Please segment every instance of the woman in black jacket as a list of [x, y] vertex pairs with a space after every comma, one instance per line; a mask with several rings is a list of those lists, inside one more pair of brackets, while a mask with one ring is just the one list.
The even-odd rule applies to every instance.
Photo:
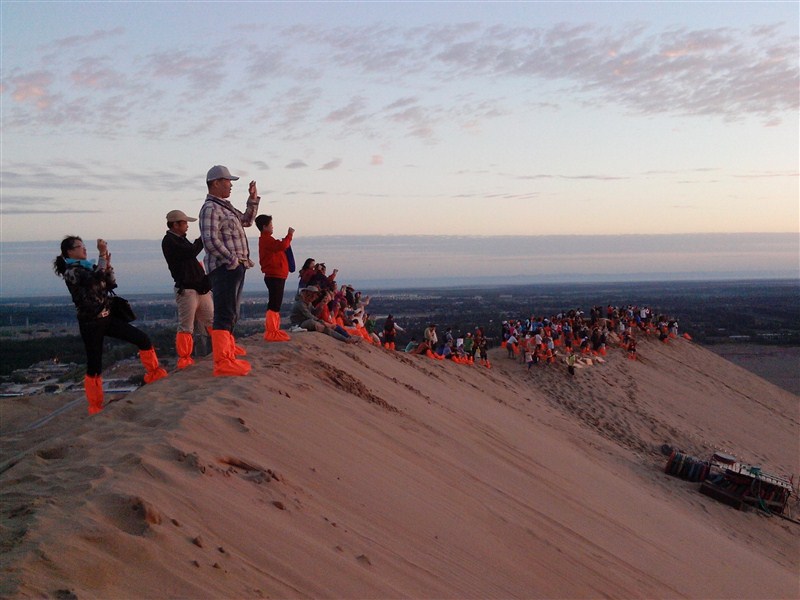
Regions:
[[53, 261], [54, 272], [64, 279], [77, 310], [79, 329], [87, 353], [87, 367], [84, 386], [89, 406], [89, 414], [99, 413], [103, 407], [102, 370], [102, 354], [104, 337], [108, 336], [133, 343], [139, 348], [140, 359], [146, 370], [144, 379], [147, 384], [167, 376], [166, 371], [161, 367], [150, 339], [144, 332], [111, 314], [109, 292], [117, 287], [106, 241], [101, 239], [96, 240], [99, 257], [98, 264], [87, 260], [87, 248], [79, 236], [66, 236], [61, 244], [61, 254]]

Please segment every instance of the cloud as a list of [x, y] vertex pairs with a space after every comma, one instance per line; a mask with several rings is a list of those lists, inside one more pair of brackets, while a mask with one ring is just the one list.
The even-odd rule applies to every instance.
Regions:
[[342, 163], [342, 159], [338, 158], [334, 158], [334, 159], [324, 164], [319, 170], [333, 170], [338, 168]]
[[604, 175], [586, 174], [581, 175], [560, 175], [559, 177], [563, 179], [572, 180], [583, 180], [606, 181], [628, 180], [632, 178], [626, 176]]
[[765, 172], [759, 173], [737, 174], [732, 175], [737, 178], [755, 179], [770, 178], [792, 178], [797, 179], [799, 174], [796, 170], [791, 172]]
[[[561, 24], [548, 28], [508, 26], [482, 26], [474, 24], [431, 25], [414, 31], [398, 27], [325, 31], [306, 35], [306, 41], [314, 41], [328, 50], [330, 62], [341, 68], [354, 69], [365, 73], [380, 72], [381, 79], [391, 78], [409, 80], [422, 73], [436, 76], [442, 82], [536, 77], [545, 80], [571, 82], [575, 91], [584, 95], [587, 101], [605, 104], [621, 104], [641, 114], [669, 113], [740, 118], [747, 114], [768, 115], [798, 109], [798, 68], [795, 38], [781, 35], [777, 27], [750, 30], [735, 28], [694, 29], [682, 28], [659, 31], [646, 24], [622, 24], [614, 28], [583, 24]], [[414, 44], [419, 38], [425, 43]]]
[[384, 110], [392, 111], [416, 104], [420, 101], [418, 97], [404, 97], [406, 98], [401, 98], [391, 103], [384, 108]]
[[49, 90], [54, 81], [54, 75], [47, 71], [35, 71], [29, 73], [10, 77], [4, 84], [4, 89], [7, 85], [11, 90], [11, 96], [14, 101], [21, 104], [28, 104], [33, 106], [40, 111], [47, 109], [53, 104], [56, 96]]
[[28, 198], [28, 195], [8, 196], [8, 190], [56, 190], [60, 192], [81, 193], [92, 191], [107, 192], [122, 189], [141, 190], [142, 182], [147, 180], [149, 189], [156, 190], [172, 191], [177, 187], [195, 187], [198, 177], [184, 178], [177, 177], [174, 172], [142, 166], [140, 170], [131, 170], [115, 162], [115, 157], [110, 157], [110, 163], [99, 160], [84, 163], [68, 160], [51, 160], [47, 164], [6, 161], [0, 174], [4, 192], [3, 203], [9, 198]]
[[90, 209], [72, 208], [69, 204], [50, 196], [11, 196], [4, 194], [2, 205], [0, 205], [0, 214], [4, 216], [20, 215], [22, 216], [42, 214], [42, 215], [53, 214], [59, 215], [78, 214], [95, 214], [102, 211]]
[[303, 161], [298, 159], [294, 159], [296, 160], [293, 160], [284, 167], [287, 169], [293, 169], [306, 168], [308, 165]]
[[418, 105], [404, 107], [385, 116], [388, 121], [405, 126], [408, 136], [426, 139], [430, 139], [434, 137], [436, 127], [442, 120], [442, 110], [435, 106], [425, 107]]
[[312, 112], [322, 96], [323, 89], [319, 87], [292, 86], [272, 96], [255, 115], [254, 121], [258, 123], [265, 123], [270, 126], [269, 135], [285, 140], [297, 139], [305, 135], [298, 130], [309, 124]]
[[84, 88], [90, 88], [96, 90], [108, 89], [112, 90], [116, 89], [118, 90], [125, 87], [125, 81], [123, 76], [118, 72], [108, 66], [110, 59], [106, 57], [99, 58], [91, 57], [84, 57], [78, 61], [76, 68], [70, 74], [71, 80], [78, 86]]
[[346, 125], [351, 126], [361, 123], [367, 120], [370, 115], [365, 111], [366, 103], [365, 99], [361, 97], [353, 97], [348, 104], [340, 108], [330, 112], [324, 119], [329, 122], [342, 122]]
[[54, 41], [52, 45], [55, 49], [66, 50], [81, 46], [87, 46], [106, 39], [123, 36], [126, 32], [125, 28], [120, 26], [109, 30], [97, 30], [89, 34], [83, 35], [78, 35], [70, 36]]
[[[133, 45], [124, 26], [61, 38], [39, 48], [40, 55], [25, 66], [5, 63], [1, 91], [11, 99], [4, 108], [5, 132], [40, 132], [55, 124], [72, 133], [84, 132], [110, 138], [132, 133], [152, 138], [189, 139], [202, 124], [201, 115], [233, 110], [262, 134], [284, 141], [296, 141], [322, 134], [338, 138], [358, 136], [371, 140], [398, 134], [435, 144], [446, 127], [480, 134], [486, 121], [524, 111], [559, 108], [541, 91], [558, 86], [560, 96], [591, 106], [620, 106], [631, 114], [712, 116], [732, 121], [755, 115], [772, 128], [800, 107], [797, 91], [800, 84], [796, 37], [785, 26], [700, 28], [624, 22], [614, 26], [564, 23], [546, 27], [484, 24], [475, 22], [414, 26], [388, 25], [323, 27], [304, 25], [281, 29], [241, 28], [241, 41], [176, 47], [167, 40], [155, 47]], [[218, 123], [215, 134], [242, 136], [253, 127]], [[517, 93], [507, 98], [491, 96], [510, 83]], [[355, 93], [343, 101], [340, 86], [345, 82]], [[404, 90], [393, 100], [386, 101], [385, 89]], [[110, 39], [121, 44], [112, 55], [105, 46]], [[323, 129], [332, 124], [339, 127], [334, 133]]]
[[0, 209], [0, 214], [5, 216], [20, 215], [24, 216], [37, 214], [44, 215], [52, 214], [57, 215], [88, 214], [97, 214], [103, 211], [98, 210], [62, 208], [54, 209], [40, 209], [36, 208], [32, 209], [16, 208], [8, 208], [4, 207]]
[[[188, 82], [194, 92], [188, 97], [194, 99], [197, 91], [202, 90], [205, 94], [209, 94], [209, 81], [214, 81], [214, 88], [218, 89], [224, 82], [228, 73], [227, 64], [231, 59], [225, 47], [217, 46], [205, 50], [203, 53], [194, 53], [188, 50], [172, 48], [152, 53], [145, 57], [145, 65], [142, 75], [146, 80], [151, 78], [168, 80], [172, 86], [178, 80], [184, 80]], [[235, 99], [235, 95], [227, 100]]]

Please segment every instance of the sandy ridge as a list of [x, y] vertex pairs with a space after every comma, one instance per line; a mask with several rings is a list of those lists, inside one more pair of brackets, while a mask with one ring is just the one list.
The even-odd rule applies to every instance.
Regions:
[[[496, 351], [491, 370], [408, 356], [365, 345], [347, 346], [323, 336], [299, 333], [290, 343], [265, 345], [257, 336], [245, 340], [254, 374], [244, 378], [212, 378], [208, 361], [140, 390], [91, 419], [72, 411], [47, 424], [36, 444], [15, 437], [4, 440], [4, 457], [18, 449], [21, 459], [2, 475], [2, 594], [23, 597], [426, 597], [430, 598], [501, 597], [798, 597], [798, 527], [785, 521], [735, 511], [696, 492], [696, 485], [664, 475], [660, 444], [669, 443], [698, 456], [720, 448], [782, 472], [799, 473], [797, 398], [685, 340], [641, 342], [642, 361], [628, 361], [621, 351], [612, 351], [603, 365], [584, 369], [571, 381], [559, 366], [530, 371]], [[733, 576], [744, 571], [760, 575], [743, 579]]]

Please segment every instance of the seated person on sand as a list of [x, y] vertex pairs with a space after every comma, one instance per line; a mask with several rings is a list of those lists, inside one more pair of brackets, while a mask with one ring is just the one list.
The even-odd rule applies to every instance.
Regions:
[[419, 344], [416, 338], [417, 337], [412, 336], [411, 339], [403, 351], [406, 353], [410, 353], [414, 351], [416, 349]]
[[329, 309], [332, 320], [333, 323], [342, 327], [348, 326], [352, 325], [352, 321], [345, 314], [344, 308], [346, 305], [346, 301], [334, 295], [329, 302]]
[[298, 291], [303, 288], [308, 286], [312, 277], [317, 273], [316, 268], [316, 261], [312, 258], [307, 258], [298, 272]]
[[316, 314], [318, 318], [332, 326], [335, 330], [343, 335], [355, 335], [372, 341], [369, 335], [365, 330], [362, 334], [360, 326], [360, 322], [356, 322], [345, 314], [346, 301], [341, 297], [329, 290], [321, 293], [322, 299], [318, 304], [317, 308], [312, 307], [312, 313]]
[[331, 276], [326, 275], [326, 267], [324, 263], [315, 263], [314, 270], [310, 275], [307, 275], [307, 286], [313, 286], [318, 287], [321, 291], [334, 290], [335, 292], [336, 287], [335, 278], [339, 270], [335, 268]]
[[[334, 309], [333, 296], [332, 292], [328, 291], [320, 290], [315, 300], [311, 303], [310, 308], [312, 314], [329, 325], [334, 326], [337, 324], [336, 322]], [[317, 287], [315, 286], [307, 286], [310, 287]]]
[[428, 345], [430, 349], [436, 348], [438, 343], [438, 337], [436, 331], [436, 324], [430, 324], [429, 327], [424, 330], [424, 340]]
[[350, 326], [345, 327], [345, 329], [349, 334], [361, 337], [369, 343], [380, 345], [380, 339], [377, 335], [369, 333], [364, 326], [363, 319], [363, 315], [359, 315], [352, 318]]
[[431, 348], [428, 342], [423, 341], [416, 345], [416, 347], [409, 351], [406, 351], [410, 354], [417, 355], [424, 355], [428, 356], [433, 357], [433, 352], [432, 354]]
[[[360, 309], [365, 309], [368, 304], [369, 304], [370, 300], [370, 296], [363, 296], [362, 291], [355, 291], [353, 298], [353, 308], [357, 311]], [[352, 286], [348, 286], [351, 291], [353, 290]]]
[[316, 286], [310, 286], [301, 289], [296, 299], [292, 308], [290, 320], [292, 325], [310, 331], [314, 331], [324, 333], [340, 341], [350, 343], [354, 343], [360, 341], [359, 337], [349, 335], [344, 330], [318, 318], [312, 311], [313, 302], [319, 296], [320, 292]]
[[381, 345], [380, 337], [375, 332], [376, 321], [369, 314], [364, 311], [361, 311], [354, 314], [352, 318], [354, 325], [355, 326], [361, 329], [360, 335], [374, 344]]

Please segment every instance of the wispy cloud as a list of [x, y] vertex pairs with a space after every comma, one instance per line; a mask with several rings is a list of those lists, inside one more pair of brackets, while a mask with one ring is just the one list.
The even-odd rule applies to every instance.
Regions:
[[119, 72], [112, 68], [113, 60], [109, 57], [84, 57], [78, 61], [78, 63], [70, 74], [70, 78], [78, 87], [87, 88], [94, 90], [121, 90], [127, 85], [124, 76]]
[[[0, 86], [9, 99], [4, 126], [11, 130], [46, 123], [110, 135], [130, 127], [156, 137], [159, 124], [236, 107], [240, 117], [265, 126], [265, 134], [293, 140], [313, 135], [325, 124], [339, 126], [338, 136], [361, 136], [372, 140], [394, 129], [404, 135], [434, 143], [447, 125], [478, 133], [486, 120], [534, 109], [558, 109], [558, 104], [536, 92], [540, 83], [556, 85], [585, 105], [620, 106], [633, 114], [714, 116], [731, 121], [754, 115], [773, 128], [790, 112], [800, 108], [797, 91], [800, 84], [796, 40], [778, 27], [738, 28], [661, 28], [656, 24], [638, 23], [607, 27], [590, 24], [562, 24], [546, 27], [451, 23], [414, 27], [378, 24], [368, 27], [314, 27], [306, 25], [265, 31], [241, 30], [241, 43], [216, 43], [177, 48], [164, 44], [144, 52], [124, 26], [63, 38], [42, 47], [39, 66], [7, 66]], [[520, 91], [514, 102], [492, 96], [493, 83], [513, 83]], [[388, 104], [382, 90], [390, 85], [407, 90]], [[340, 81], [348, 81], [357, 92], [343, 101], [338, 89]], [[172, 125], [164, 135], [190, 135], [200, 120], [178, 131]], [[119, 46], [113, 55], [108, 52], [109, 39]]]
[[297, 169], [304, 168], [308, 167], [307, 163], [299, 159], [294, 159], [284, 167], [287, 169]]
[[53, 47], [60, 50], [66, 50], [81, 46], [87, 46], [103, 40], [122, 36], [127, 31], [122, 26], [106, 30], [96, 30], [90, 34], [68, 36], [54, 41], [52, 44]]
[[348, 104], [328, 113], [325, 119], [331, 122], [342, 122], [347, 125], [354, 125], [362, 122], [368, 118], [369, 114], [365, 112], [366, 102], [364, 98], [360, 97], [353, 97]]
[[45, 110], [55, 103], [56, 96], [51, 92], [51, 87], [55, 79], [53, 74], [47, 71], [35, 71], [10, 77], [4, 82], [3, 87], [11, 90], [11, 97], [15, 102], [33, 107], [39, 111]]
[[319, 170], [332, 170], [336, 169], [341, 166], [343, 160], [339, 158], [335, 158], [321, 166]]

